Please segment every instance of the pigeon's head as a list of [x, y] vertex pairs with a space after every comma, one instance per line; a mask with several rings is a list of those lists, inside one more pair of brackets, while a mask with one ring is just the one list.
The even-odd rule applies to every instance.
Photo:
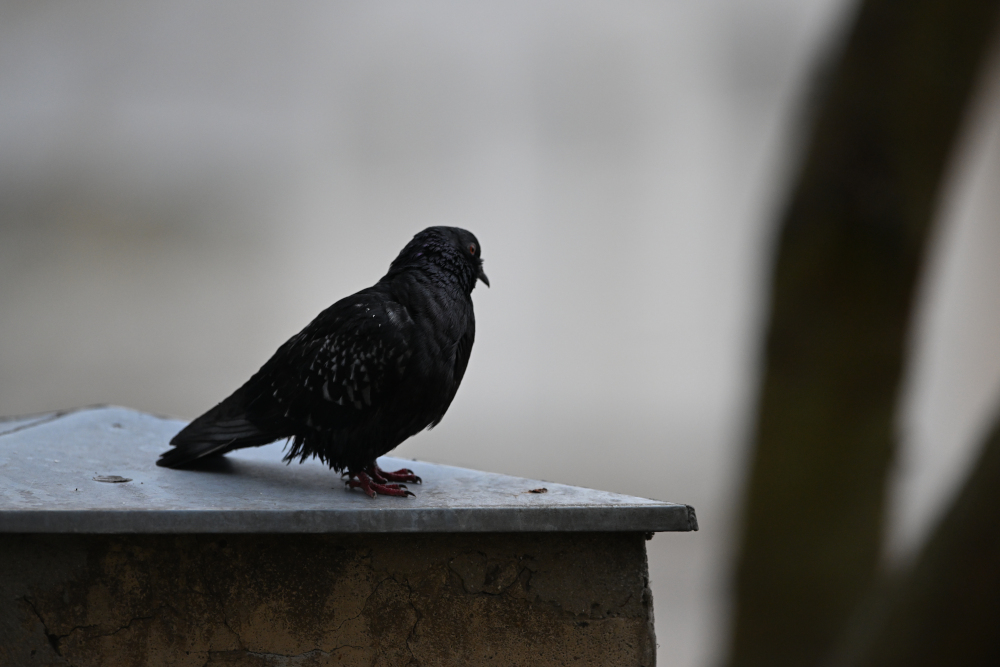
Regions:
[[483, 262], [480, 245], [476, 237], [470, 232], [464, 229], [455, 227], [434, 226], [417, 233], [392, 263], [386, 278], [390, 278], [399, 273], [410, 269], [414, 269], [446, 274], [458, 280], [466, 292], [471, 292], [478, 278], [489, 287], [489, 281], [483, 270]]

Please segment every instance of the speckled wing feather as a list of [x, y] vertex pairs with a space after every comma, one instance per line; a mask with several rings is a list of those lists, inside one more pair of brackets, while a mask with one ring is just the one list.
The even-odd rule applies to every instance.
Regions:
[[281, 346], [262, 368], [226, 400], [191, 423], [170, 442], [176, 448], [165, 453], [159, 464], [173, 467], [186, 464], [204, 456], [223, 454], [238, 448], [266, 444], [282, 438], [295, 437], [286, 458], [304, 458], [314, 454], [340, 469], [345, 447], [355, 442], [357, 433], [366, 429], [378, 433], [377, 420], [387, 406], [398, 402], [399, 389], [412, 353], [408, 340], [414, 324], [405, 307], [370, 289], [339, 301], [320, 314], [308, 326]]
[[[279, 431], [289, 422], [295, 425], [296, 438], [286, 458], [305, 458], [314, 454], [331, 463], [337, 463], [337, 453], [361, 430], [378, 440], [378, 422], [384, 411], [401, 403], [400, 389], [406, 377], [407, 363], [413, 354], [409, 344], [414, 322], [405, 308], [379, 294], [360, 293], [329, 308], [300, 333], [287, 342], [248, 384], [259, 398], [246, 406], [250, 420]], [[326, 450], [332, 447], [336, 450], [328, 456]], [[316, 449], [317, 441], [325, 446]]]

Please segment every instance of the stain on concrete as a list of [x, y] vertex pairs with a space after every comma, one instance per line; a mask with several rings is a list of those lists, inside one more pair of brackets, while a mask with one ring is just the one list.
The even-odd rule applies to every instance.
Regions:
[[210, 665], [276, 667], [436, 665], [653, 665], [655, 650], [644, 541], [641, 533], [366, 535], [293, 535], [79, 536], [7, 535], [0, 547], [0, 665], [206, 667]]

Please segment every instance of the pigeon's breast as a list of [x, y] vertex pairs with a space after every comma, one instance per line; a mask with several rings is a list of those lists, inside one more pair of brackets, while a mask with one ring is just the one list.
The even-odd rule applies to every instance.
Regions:
[[466, 333], [471, 319], [471, 305], [465, 300], [445, 293], [437, 292], [425, 296], [417, 306], [408, 308], [413, 317], [414, 329], [413, 349], [418, 368], [428, 389], [439, 386], [441, 391], [447, 392], [453, 379], [453, 372], [456, 349], [459, 342]]

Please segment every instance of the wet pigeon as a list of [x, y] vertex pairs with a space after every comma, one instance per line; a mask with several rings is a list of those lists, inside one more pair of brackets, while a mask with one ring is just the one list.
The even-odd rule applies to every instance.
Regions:
[[431, 227], [415, 235], [392, 263], [387, 274], [374, 285], [336, 302], [278, 349], [260, 370], [230, 396], [188, 425], [171, 440], [172, 449], [162, 454], [156, 464], [167, 467], [183, 467], [205, 457], [290, 438], [285, 461], [315, 456], [346, 477], [349, 488], [360, 488], [368, 495], [412, 496], [404, 484], [421, 482], [408, 468], [393, 472], [380, 470], [375, 460], [415, 434], [440, 422], [452, 401], [465, 373], [476, 332], [471, 294], [478, 280], [490, 285], [482, 267], [481, 248], [475, 236], [462, 228]]

